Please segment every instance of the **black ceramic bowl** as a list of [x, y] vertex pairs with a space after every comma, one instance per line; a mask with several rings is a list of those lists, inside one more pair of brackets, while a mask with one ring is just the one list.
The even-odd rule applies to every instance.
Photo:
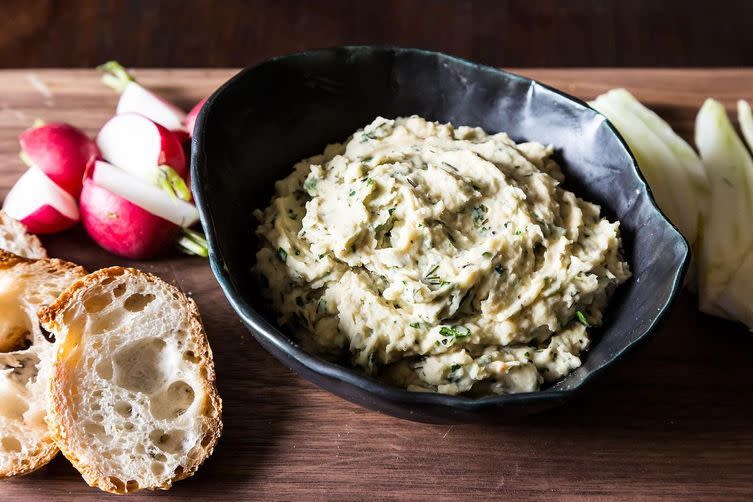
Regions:
[[[231, 304], [258, 342], [289, 368], [336, 395], [384, 413], [413, 420], [446, 423], [502, 419], [543, 410], [561, 403], [653, 330], [678, 291], [688, 262], [688, 245], [657, 208], [628, 148], [605, 118], [579, 100], [525, 78], [446, 55], [421, 50], [365, 47], [342, 47], [279, 57], [240, 72], [211, 95], [198, 118], [192, 146], [192, 182], [209, 246], [211, 267]], [[328, 143], [339, 142], [378, 116], [394, 117], [414, 114], [455, 125], [479, 126], [489, 132], [507, 131], [515, 141], [528, 140], [554, 144], [567, 178], [566, 186], [581, 196], [602, 206], [608, 217], [620, 219], [626, 255], [634, 276], [618, 290], [609, 308], [606, 321], [580, 368], [541, 392], [487, 397], [479, 399], [411, 392], [394, 387], [306, 353], [279, 330], [261, 298], [259, 287], [250, 274], [257, 248], [252, 210], [268, 206], [275, 181], [288, 175], [294, 162], [322, 151]]]

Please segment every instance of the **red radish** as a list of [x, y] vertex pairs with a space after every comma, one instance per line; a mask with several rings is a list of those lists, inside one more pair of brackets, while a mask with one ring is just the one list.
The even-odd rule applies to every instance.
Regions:
[[191, 135], [186, 131], [172, 130], [174, 131], [171, 131], [176, 138], [184, 145], [188, 144], [191, 138]]
[[189, 226], [197, 221], [198, 213], [193, 205], [183, 201], [172, 199], [160, 189], [131, 176], [121, 169], [97, 160], [86, 176], [81, 197], [81, 215], [84, 226], [91, 237], [103, 248], [115, 254], [132, 259], [145, 259], [153, 257], [171, 247], [175, 243], [182, 226]]
[[54, 183], [77, 199], [82, 189], [82, 179], [88, 162], [99, 155], [95, 142], [80, 130], [68, 124], [62, 123], [51, 123], [36, 126], [26, 130], [19, 138], [22, 159], [30, 166], [35, 166], [45, 173]]
[[105, 162], [96, 161], [90, 175], [95, 184], [137, 205], [150, 213], [167, 220], [176, 225], [183, 227], [191, 226], [198, 221], [198, 211], [193, 204], [180, 200], [170, 198], [166, 193], [156, 186], [146, 183], [130, 175], [125, 171]]
[[24, 224], [30, 232], [43, 234], [56, 233], [67, 229], [74, 225], [79, 219], [79, 211], [75, 199], [67, 192], [58, 186], [38, 167], [30, 167], [17, 181], [4, 200], [3, 209], [8, 215]]
[[132, 113], [113, 116], [100, 130], [96, 141], [103, 158], [110, 163], [147, 182], [160, 186], [171, 194], [177, 194], [181, 199], [190, 200], [191, 196], [185, 182], [188, 175], [185, 155], [182, 144], [175, 134], [144, 116]]
[[114, 254], [131, 259], [148, 259], [160, 254], [170, 247], [177, 237], [180, 228], [173, 224], [148, 212], [123, 198], [97, 185], [90, 179], [85, 179], [81, 196], [81, 215], [84, 228], [98, 245]]
[[115, 61], [110, 61], [97, 68], [105, 72], [103, 82], [122, 94], [116, 109], [116, 114], [127, 113], [138, 113], [147, 117], [157, 123], [170, 130], [183, 130], [183, 125], [186, 115], [181, 109], [138, 84], [122, 65]]
[[184, 121], [184, 125], [190, 136], [193, 137], [193, 133], [196, 119], [201, 109], [205, 103], [207, 99], [204, 98], [194, 106], [191, 110], [186, 116]]

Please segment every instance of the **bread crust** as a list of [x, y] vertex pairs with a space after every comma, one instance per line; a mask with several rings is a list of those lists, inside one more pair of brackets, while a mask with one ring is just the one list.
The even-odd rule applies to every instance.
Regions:
[[[186, 454], [187, 459], [181, 472], [176, 472], [173, 477], [160, 486], [139, 486], [137, 490], [146, 489], [169, 489], [173, 483], [193, 475], [206, 458], [210, 456], [221, 435], [222, 427], [221, 415], [222, 403], [216, 387], [216, 377], [212, 352], [207, 339], [196, 303], [175, 287], [153, 275], [133, 268], [111, 267], [95, 272], [77, 281], [61, 294], [53, 304], [40, 310], [39, 317], [43, 326], [51, 332], [61, 333], [65, 327], [64, 318], [65, 312], [81, 301], [86, 293], [98, 287], [104, 281], [126, 275], [136, 276], [141, 279], [159, 285], [185, 308], [189, 323], [188, 333], [195, 343], [197, 349], [195, 354], [202, 372], [201, 383], [205, 397], [201, 411], [206, 418], [207, 430], [203, 440]], [[65, 343], [58, 348], [48, 388], [48, 408], [47, 419], [51, 434], [62, 452], [82, 475], [89, 485], [110, 493], [123, 494], [133, 492], [119, 480], [115, 482], [96, 465], [89, 463], [79, 455], [78, 444], [79, 427], [70, 400], [70, 394], [79, 390], [73, 388], [73, 366], [66, 353], [66, 348], [81, 343], [84, 334], [72, 332], [66, 336]]]
[[[47, 434], [42, 439], [36, 449], [32, 451], [23, 458], [15, 461], [5, 468], [0, 470], [0, 479], [20, 475], [25, 475], [35, 471], [49, 463], [58, 454], [58, 448], [51, 435]], [[87, 273], [82, 267], [66, 261], [57, 259], [32, 259], [19, 256], [5, 250], [0, 250], [0, 270], [5, 271], [24, 264], [32, 265], [41, 262], [48, 267], [48, 271], [63, 274], [68, 273], [72, 275], [83, 276]], [[45, 355], [35, 350], [34, 345], [26, 349], [2, 354], [8, 360], [23, 356], [32, 352], [37, 355]], [[55, 353], [52, 349], [47, 352], [49, 358]], [[41, 362], [39, 364], [49, 364]]]
[[41, 242], [37, 236], [29, 233], [24, 225], [16, 220], [7, 215], [4, 211], [0, 210], [0, 228], [15, 236], [17, 240], [22, 241], [22, 246], [17, 242], [13, 249], [7, 249], [6, 251], [19, 253], [29, 258], [36, 259], [40, 259], [47, 258], [47, 253]]

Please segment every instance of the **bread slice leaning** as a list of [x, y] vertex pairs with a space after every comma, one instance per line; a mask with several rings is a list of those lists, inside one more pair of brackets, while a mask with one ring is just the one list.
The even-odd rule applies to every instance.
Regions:
[[153, 275], [129, 268], [114, 267], [100, 270], [77, 282], [61, 295], [55, 303], [40, 312], [40, 319], [45, 328], [65, 341], [58, 347], [48, 390], [48, 424], [61, 450], [90, 485], [112, 493], [124, 494], [143, 489], [169, 489], [173, 482], [189, 477], [211, 453], [221, 433], [221, 402], [216, 389], [213, 359], [195, 302], [170, 285]]
[[26, 227], [21, 223], [7, 215], [5, 212], [0, 210], [0, 249], [5, 250], [16, 255], [28, 258], [37, 259], [46, 258], [47, 254], [39, 239], [34, 235], [28, 233]]
[[44, 418], [47, 410], [45, 394], [55, 347], [45, 336], [39, 325], [36, 313], [41, 306], [52, 303], [62, 291], [86, 273], [83, 268], [65, 261], [54, 259], [31, 260], [0, 250], [0, 478], [29, 473], [47, 464], [56, 454], [58, 450], [50, 435]]

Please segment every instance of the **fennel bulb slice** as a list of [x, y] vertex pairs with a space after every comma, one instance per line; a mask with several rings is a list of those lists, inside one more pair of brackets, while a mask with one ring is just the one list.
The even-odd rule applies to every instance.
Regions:
[[637, 160], [642, 173], [646, 178], [659, 206], [679, 229], [692, 246], [696, 242], [703, 201], [695, 184], [684, 163], [668, 145], [666, 141], [642, 120], [633, 110], [634, 106], [627, 106], [624, 99], [608, 94], [598, 97], [591, 105], [610, 120], [624, 138]]
[[711, 190], [708, 211], [704, 224], [704, 235], [699, 258], [699, 300], [701, 311], [730, 318], [732, 314], [719, 305], [718, 301], [753, 245], [753, 226], [750, 221], [753, 214], [753, 160], [742, 141], [735, 131], [722, 104], [712, 99], [707, 99], [701, 108], [696, 119], [695, 140], [706, 170]]

